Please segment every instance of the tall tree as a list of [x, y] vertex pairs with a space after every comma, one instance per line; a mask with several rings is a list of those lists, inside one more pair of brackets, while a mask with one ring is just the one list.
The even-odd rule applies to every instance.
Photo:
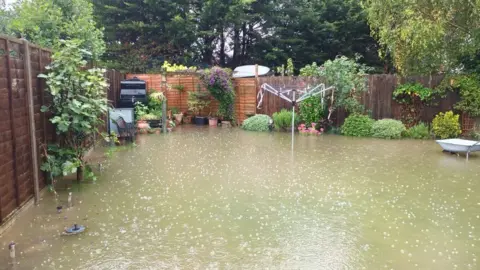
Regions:
[[475, 0], [362, 0], [368, 15], [368, 20], [373, 34], [382, 46], [383, 55], [390, 54], [398, 71], [403, 74], [420, 73], [428, 73], [457, 68], [462, 59], [468, 59], [477, 54], [480, 48], [480, 0]]
[[58, 42], [63, 39], [77, 39], [81, 41], [80, 46], [92, 53], [93, 58], [98, 58], [105, 50], [102, 31], [96, 27], [96, 24], [93, 18], [93, 5], [87, 0], [24, 0], [14, 5], [13, 18], [10, 23], [10, 28], [17, 36], [26, 38], [28, 40], [39, 45], [56, 49], [62, 43]]

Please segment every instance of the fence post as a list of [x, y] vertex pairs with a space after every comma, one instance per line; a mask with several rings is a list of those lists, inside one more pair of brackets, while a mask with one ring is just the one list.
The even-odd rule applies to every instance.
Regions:
[[31, 147], [33, 178], [34, 186], [34, 190], [35, 204], [39, 204], [39, 193], [38, 164], [37, 145], [35, 124], [34, 105], [33, 98], [32, 79], [31, 66], [30, 53], [30, 49], [29, 42], [26, 40], [23, 41], [24, 49], [24, 58], [25, 78], [25, 82], [27, 97], [28, 114], [29, 118], [30, 139]]
[[11, 134], [12, 148], [13, 170], [14, 175], [13, 175], [15, 191], [16, 203], [16, 207], [20, 206], [19, 189], [17, 171], [17, 167], [16, 144], [16, 140], [14, 120], [13, 97], [13, 85], [11, 71], [11, 63], [9, 40], [5, 39], [6, 56], [7, 64], [6, 62], [7, 74], [8, 94], [9, 102], [10, 124]]

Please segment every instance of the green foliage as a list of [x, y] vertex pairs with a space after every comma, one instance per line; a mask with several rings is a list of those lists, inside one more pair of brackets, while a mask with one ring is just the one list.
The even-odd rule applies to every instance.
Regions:
[[242, 125], [242, 129], [250, 131], [269, 131], [270, 129], [270, 124], [272, 120], [268, 115], [258, 114], [244, 120], [243, 124]]
[[363, 137], [367, 137], [372, 135], [372, 128], [375, 121], [366, 115], [356, 114], [352, 114], [346, 118], [344, 123], [341, 128], [342, 134], [348, 136]]
[[142, 1], [126, 0], [122, 1], [102, 0], [94, 0], [96, 20], [105, 28], [104, 34], [109, 49], [104, 58], [110, 67], [129, 72], [145, 72], [151, 70], [160, 70], [165, 60], [187, 66], [193, 65], [201, 67], [215, 63], [220, 66], [236, 67], [243, 64], [256, 63], [272, 67], [278, 67], [285, 63], [289, 57], [295, 59], [295, 65], [300, 67], [314, 60], [321, 63], [340, 54], [351, 57], [358, 53], [364, 56], [365, 62], [371, 65], [383, 65], [379, 61], [376, 49], [377, 45], [370, 33], [365, 14], [357, 0], [292, 0], [258, 1], [248, 0], [226, 1], [219, 0], [197, 1], [158, 1], [148, 0]]
[[105, 45], [101, 29], [97, 28], [93, 16], [93, 5], [87, 0], [71, 0], [67, 1], [59, 0], [24, 0], [15, 5], [13, 12], [14, 14], [10, 24], [10, 29], [18, 35], [38, 45], [56, 50], [60, 49], [63, 45], [60, 41], [66, 39], [74, 39], [79, 40], [78, 47], [89, 51], [93, 54], [87, 56], [96, 60], [105, 50]]
[[300, 120], [305, 122], [306, 126], [308, 127], [313, 123], [318, 123], [319, 121], [323, 116], [323, 111], [324, 111], [321, 104], [321, 97], [317, 96], [313, 96], [306, 99], [300, 103], [299, 107], [300, 111], [299, 114]]
[[55, 159], [59, 159], [62, 164], [63, 171], [75, 172], [79, 168], [84, 168], [86, 164], [84, 157], [85, 152], [93, 146], [94, 140], [94, 135], [99, 133], [98, 127], [103, 123], [102, 117], [107, 111], [106, 89], [108, 85], [104, 76], [105, 70], [96, 68], [91, 69], [87, 69], [84, 55], [88, 53], [80, 48], [81, 41], [61, 41], [63, 45], [60, 50], [54, 53], [53, 57], [53, 62], [47, 67], [48, 73], [39, 75], [40, 78], [45, 78], [48, 86], [47, 91], [52, 97], [52, 103], [48, 106], [43, 106], [41, 110], [44, 112], [49, 111], [52, 115], [50, 121], [54, 124], [61, 148], [62, 153], [69, 153], [69, 155], [59, 154], [52, 151], [47, 154], [55, 156]]
[[341, 57], [337, 57], [334, 61], [329, 60], [325, 62], [320, 70], [319, 75], [324, 78], [327, 86], [335, 86], [335, 94], [334, 107], [343, 107], [347, 112], [360, 114], [364, 112], [364, 108], [358, 101], [359, 96], [362, 92], [367, 91], [366, 76], [365, 78], [366, 72], [370, 69], [365, 66], [356, 62], [356, 61], [343, 56]]
[[406, 130], [406, 131], [404, 134], [405, 137], [415, 139], [429, 139], [430, 137], [429, 127], [425, 124], [421, 122], [420, 123]]
[[363, 0], [362, 2], [368, 15], [368, 20], [373, 34], [378, 40], [382, 48], [382, 56], [391, 56], [398, 71], [403, 75], [421, 73], [426, 74], [451, 69], [458, 67], [460, 56], [471, 55], [475, 54], [480, 45], [480, 37], [478, 30], [480, 19], [478, 15], [480, 11], [480, 6], [477, 1], [465, 0], [449, 0], [441, 1], [419, 0]]
[[201, 74], [201, 78], [203, 82], [207, 89], [210, 93], [219, 103], [218, 115], [224, 118], [224, 120], [232, 120], [234, 117], [234, 110], [235, 94], [229, 72], [223, 69], [218, 67], [213, 68], [208, 70], [204, 70]]
[[461, 131], [459, 121], [459, 115], [455, 114], [451, 111], [444, 113], [440, 113], [436, 115], [432, 122], [433, 128], [433, 132], [436, 136], [442, 138], [440, 139], [454, 138], [461, 134]]
[[[293, 114], [292, 112], [285, 109], [283, 109], [279, 112], [275, 112], [272, 116], [276, 130], [281, 130], [285, 131], [291, 128], [292, 124], [292, 120]], [[296, 126], [299, 122], [299, 121], [298, 117], [295, 117], [295, 121], [294, 125]]]
[[194, 113], [196, 115], [197, 115], [205, 108], [210, 104], [210, 95], [208, 92], [196, 91], [190, 91], [192, 92], [188, 92], [188, 97], [187, 101], [188, 109]]
[[135, 106], [134, 111], [135, 109], [135, 118], [138, 120], [143, 120], [143, 116], [147, 114], [148, 114], [148, 107], [141, 102], [137, 102], [139, 101], [135, 102]]
[[286, 75], [289, 76], [293, 76], [294, 74], [294, 69], [295, 69], [293, 64], [293, 60], [290, 58], [287, 59]]
[[189, 67], [182, 65], [178, 65], [174, 63], [173, 65], [167, 61], [165, 61], [162, 66], [162, 69], [167, 72], [171, 72], [188, 71], [194, 72], [196, 71], [196, 67]]
[[375, 122], [372, 127], [372, 136], [377, 138], [392, 139], [399, 139], [406, 130], [406, 129], [402, 122], [397, 120], [391, 119], [383, 119]]
[[152, 91], [150, 91], [150, 93], [148, 96], [148, 106], [151, 112], [152, 111], [161, 111], [163, 102], [166, 102], [166, 98], [164, 94], [161, 92], [154, 90]]
[[174, 115], [179, 113], [180, 112], [178, 108], [176, 107], [172, 107], [171, 110], [172, 114]]
[[314, 62], [310, 65], [307, 65], [304, 67], [300, 69], [300, 76], [309, 77], [320, 77], [320, 67], [319, 65], [318, 67], [316, 62]]
[[429, 103], [436, 97], [442, 94], [443, 91], [439, 91], [439, 89], [433, 89], [425, 87], [418, 83], [410, 84], [412, 83], [406, 83], [408, 84], [403, 84], [396, 88], [393, 93], [393, 97], [398, 103], [407, 104], [413, 104], [417, 99], [421, 102], [425, 104]]
[[468, 114], [473, 117], [477, 117], [480, 116], [480, 80], [477, 76], [471, 75], [464, 75], [452, 78], [452, 87], [458, 89], [460, 94], [460, 101], [455, 105], [455, 109], [459, 110]]
[[401, 113], [402, 121], [409, 127], [416, 125], [420, 119], [421, 113], [426, 105], [433, 104], [434, 99], [438, 97], [444, 97], [446, 92], [444, 88], [440, 87], [433, 89], [425, 87], [418, 83], [406, 83], [408, 84], [403, 84], [396, 88], [393, 94], [393, 99], [402, 105], [402, 109]]

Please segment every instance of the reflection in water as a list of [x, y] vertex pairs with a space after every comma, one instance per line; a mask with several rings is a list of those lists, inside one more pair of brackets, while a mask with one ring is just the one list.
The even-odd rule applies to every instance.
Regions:
[[[252, 133], [235, 129], [182, 127], [170, 135], [147, 135], [140, 137], [135, 148], [117, 152], [108, 160], [97, 184], [85, 184], [73, 190], [74, 206], [57, 215], [53, 196], [46, 195], [41, 205], [28, 210], [0, 240], [0, 269], [8, 263], [8, 242], [16, 241], [18, 269], [266, 269], [478, 269], [480, 215], [478, 195], [479, 158], [469, 160], [443, 155], [433, 141], [390, 141], [329, 136], [311, 137], [298, 136], [295, 141], [295, 151], [292, 156], [289, 133]], [[75, 222], [88, 226], [87, 232], [73, 237], [60, 236], [61, 230]], [[68, 191], [59, 191], [62, 200], [67, 201]]]

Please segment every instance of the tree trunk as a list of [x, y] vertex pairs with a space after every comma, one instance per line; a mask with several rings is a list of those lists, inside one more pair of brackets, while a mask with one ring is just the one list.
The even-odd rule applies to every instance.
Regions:
[[77, 168], [77, 182], [79, 183], [83, 181], [84, 179], [84, 168], [85, 167], [81, 166]]
[[234, 28], [234, 34], [233, 39], [234, 45], [233, 52], [232, 67], [234, 67], [238, 65], [239, 52], [240, 48], [240, 31], [238, 27], [236, 25]]
[[210, 37], [210, 36], [208, 37], [204, 37], [204, 44], [203, 57], [202, 55], [203, 61], [204, 63], [211, 64], [213, 59], [213, 52], [212, 43], [215, 37]]
[[245, 58], [246, 48], [247, 30], [246, 23], [243, 23], [242, 28], [242, 48], [241, 53], [240, 64], [244, 64]]
[[220, 66], [222, 66], [222, 68], [225, 64], [225, 37], [224, 30], [222, 27], [222, 32], [220, 38], [220, 50], [219, 54], [220, 60]]

